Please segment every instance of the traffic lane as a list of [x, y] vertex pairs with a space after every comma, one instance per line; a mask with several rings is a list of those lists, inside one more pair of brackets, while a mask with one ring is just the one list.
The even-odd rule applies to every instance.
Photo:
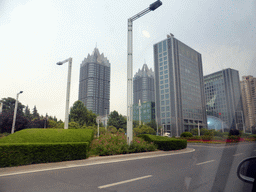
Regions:
[[[150, 167], [150, 162], [153, 166], [155, 164], [154, 159], [156, 158], [152, 158], [146, 163], [141, 163], [140, 160], [126, 161], [123, 165], [122, 162], [118, 163], [114, 163], [99, 165], [93, 165], [85, 167], [69, 168], [61, 170], [57, 170], [42, 172], [32, 173], [12, 176], [0, 177], [0, 180], [2, 183], [1, 187], [2, 191], [23, 191], [39, 191], [45, 187], [49, 190], [55, 191], [59, 191], [59, 187], [61, 184], [66, 187], [67, 184], [71, 185], [82, 185], [83, 187], [89, 188], [93, 186], [98, 186], [98, 182], [109, 183], [116, 180], [122, 180], [129, 179], [135, 177], [141, 176], [141, 173], [143, 173], [143, 169]], [[79, 191], [78, 187], [75, 191]], [[131, 162], [136, 161], [135, 164]], [[82, 191], [85, 189], [83, 188], [80, 190]], [[160, 157], [156, 157], [157, 160]], [[111, 176], [108, 175], [111, 174]]]
[[[211, 165], [216, 167], [214, 169], [209, 171], [201, 169], [202, 172], [199, 175], [195, 169], [194, 171], [196, 174], [192, 176], [193, 180], [197, 180], [197, 183], [192, 182], [192, 191], [207, 191], [211, 189], [210, 191], [251, 191], [252, 185], [243, 182], [236, 177], [236, 172], [238, 164], [245, 158], [255, 155], [255, 150], [254, 152], [255, 144], [253, 143], [251, 144], [242, 144], [221, 146], [203, 145], [193, 146], [196, 150], [200, 149], [208, 149], [210, 153], [215, 151], [209, 149], [212, 149], [216, 149], [219, 153], [213, 153], [215, 157], [215, 163], [217, 164], [212, 163]], [[205, 172], [212, 173], [213, 180], [207, 180], [212, 176], [209, 174], [205, 174]], [[193, 147], [190, 144], [189, 147]], [[198, 155], [196, 152], [194, 155]], [[207, 184], [209, 186], [206, 188]]]
[[[152, 177], [144, 180], [133, 182], [128, 185], [123, 184], [117, 187], [118, 190], [132, 190], [133, 186], [135, 191], [139, 188], [146, 189], [149, 187], [154, 191], [159, 191], [159, 187], [162, 189], [182, 190], [188, 186], [191, 188], [191, 179], [196, 180], [195, 186], [201, 185], [205, 187], [204, 183], [208, 183], [208, 189], [210, 189], [209, 180], [214, 180], [215, 176], [214, 172], [217, 168], [207, 171], [208, 167], [198, 167], [197, 170], [188, 171], [192, 168], [199, 162], [205, 159], [209, 160], [209, 154], [220, 154], [221, 149], [198, 149], [194, 153], [164, 157], [155, 158], [143, 160], [130, 161], [96, 166], [73, 168], [55, 171], [50, 171], [50, 173], [30, 174], [24, 174], [22, 178], [8, 178], [14, 183], [6, 191], [13, 188], [15, 183], [22, 183], [18, 186], [23, 186], [22, 190], [20, 187], [15, 187], [13, 191], [17, 191], [16, 189], [20, 191], [41, 191], [45, 188], [45, 191], [66, 191], [82, 191], [87, 190], [98, 191], [98, 187], [107, 184], [131, 179], [147, 175], [152, 175]], [[146, 182], [151, 181], [146, 186], [140, 183]], [[195, 179], [196, 175], [201, 177], [199, 179]], [[155, 182], [151, 182], [153, 177]], [[202, 180], [206, 178], [208, 179], [206, 181]], [[34, 185], [30, 186], [31, 182]], [[207, 173], [205, 175], [201, 173]]]
[[[12, 188], [16, 189], [20, 189], [20, 185], [24, 191], [29, 191], [29, 183], [33, 183], [32, 191], [36, 191], [36, 188], [41, 189], [45, 186], [49, 189], [53, 188], [51, 189], [58, 191], [58, 187], [62, 182], [64, 187], [68, 184], [73, 185], [81, 185], [87, 188], [97, 187], [99, 182], [102, 185], [110, 183], [129, 179], [150, 174], [152, 172], [158, 172], [159, 170], [153, 169], [155, 165], [161, 164], [160, 171], [166, 169], [163, 166], [170, 166], [170, 159], [177, 159], [172, 164], [176, 163], [175, 167], [178, 169], [183, 169], [184, 166], [179, 166], [180, 163], [184, 162], [185, 165], [190, 165], [186, 161], [187, 157], [183, 157], [185, 154], [175, 155], [175, 158], [165, 157], [159, 157], [148, 159], [142, 160], [138, 160], [116, 163], [106, 164], [100, 165], [96, 165], [85, 167], [72, 168], [63, 170], [57, 170], [37, 173], [23, 174], [20, 178], [19, 175], [13, 176], [1, 177], [0, 180], [2, 181], [4, 180], [5, 185], [2, 184], [2, 189], [4, 186], [11, 190]], [[10, 189], [6, 186], [12, 186]], [[19, 187], [14, 188], [15, 185]], [[56, 187], [56, 182], [58, 184]]]

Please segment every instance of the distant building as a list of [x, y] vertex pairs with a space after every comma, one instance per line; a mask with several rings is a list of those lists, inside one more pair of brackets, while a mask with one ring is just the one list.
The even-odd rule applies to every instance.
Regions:
[[241, 83], [240, 81], [242, 97], [244, 113], [245, 117], [245, 121], [246, 129], [247, 132], [251, 132], [251, 128], [256, 125], [256, 84], [256, 78], [252, 76], [243, 76]]
[[207, 127], [203, 78], [202, 63], [201, 54], [178, 40], [172, 35], [167, 35], [167, 39], [155, 44], [154, 47], [154, 60], [155, 82], [155, 91], [156, 95], [155, 99], [156, 103], [156, 115], [158, 124], [164, 125], [165, 132], [169, 132], [173, 136], [178, 136], [185, 131], [188, 131], [194, 128], [197, 128], [199, 123], [200, 128]]
[[138, 104], [140, 99], [141, 103], [155, 101], [154, 82], [154, 73], [151, 68], [150, 70], [147, 65], [148, 64], [144, 64], [141, 70], [139, 69], [137, 73], [134, 75], [133, 82], [133, 102], [134, 104]]
[[240, 88], [239, 73], [237, 70], [231, 69], [229, 68], [204, 76], [204, 87], [205, 91], [206, 105], [207, 115], [215, 116], [219, 118], [227, 124], [228, 128], [238, 129], [243, 130], [243, 114], [241, 94]]
[[98, 49], [96, 47], [90, 56], [90, 53], [82, 62], [80, 66], [80, 70], [79, 91], [79, 100], [81, 100], [88, 109], [101, 116], [104, 116], [109, 113], [110, 91], [110, 64], [106, 57], [104, 57], [104, 53], [100, 54]]
[[[133, 107], [133, 121], [139, 121], [139, 116], [141, 115], [141, 123], [144, 124], [142, 123], [147, 123], [153, 120], [155, 120], [155, 102], [150, 102], [152, 101], [148, 102], [141, 103], [141, 108], [139, 111], [139, 106], [138, 104], [134, 104]], [[141, 114], [139, 114], [140, 111]]]

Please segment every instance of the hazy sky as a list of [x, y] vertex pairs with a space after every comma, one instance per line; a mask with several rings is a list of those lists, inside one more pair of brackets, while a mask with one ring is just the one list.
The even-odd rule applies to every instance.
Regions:
[[[11, 97], [16, 98], [16, 94], [20, 91], [24, 91], [19, 97], [19, 101], [31, 109], [36, 105], [39, 113], [43, 115], [47, 114], [64, 120], [68, 65], [57, 66], [56, 62], [72, 57], [73, 61], [71, 81], [71, 90], [70, 107], [78, 98], [79, 74], [81, 61], [90, 53], [91, 54], [97, 43], [98, 50], [107, 57], [111, 64], [110, 111], [116, 110], [126, 116], [127, 102], [127, 19], [148, 7], [155, 0], [76, 0], [72, 1], [68, 0], [59, 1], [55, 0], [0, 0], [0, 98]], [[179, 40], [202, 54], [204, 75], [228, 68], [239, 70], [240, 78], [244, 75], [252, 75], [256, 77], [256, 0], [251, 0], [168, 0], [162, 0], [164, 5], [133, 22], [133, 49], [134, 53], [133, 62], [134, 74], [141, 68], [145, 60], [149, 67], [153, 69], [153, 44], [165, 39], [167, 34], [172, 33]]]

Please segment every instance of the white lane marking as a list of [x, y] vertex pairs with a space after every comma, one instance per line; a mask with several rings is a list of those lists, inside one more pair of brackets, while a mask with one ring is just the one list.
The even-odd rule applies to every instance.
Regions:
[[46, 171], [56, 170], [61, 169], [72, 168], [79, 167], [83, 167], [93, 165], [105, 164], [110, 163], [122, 162], [125, 161], [136, 160], [150, 158], [165, 156], [169, 156], [174, 155], [188, 153], [196, 151], [194, 150], [196, 149], [192, 149], [191, 151], [180, 152], [176, 153], [166, 154], [161, 154], [146, 156], [137, 157], [128, 159], [123, 159], [108, 161], [103, 161], [92, 163], [77, 165], [67, 165], [62, 167], [50, 168], [46, 169], [42, 169], [27, 171], [18, 172], [14, 173], [0, 174], [0, 177], [6, 176], [17, 175], [21, 174], [32, 173]]
[[238, 156], [243, 154], [244, 153], [240, 153], [233, 155], [234, 156]]
[[209, 160], [211, 161], [207, 161], [200, 163], [199, 163], [195, 165], [200, 165], [208, 163], [215, 161], [216, 160]]
[[153, 176], [151, 175], [147, 175], [149, 176], [145, 176], [132, 179], [119, 182], [114, 183], [101, 186], [97, 187], [100, 189], [109, 187], [122, 184], [131, 182], [143, 179], [148, 178]]

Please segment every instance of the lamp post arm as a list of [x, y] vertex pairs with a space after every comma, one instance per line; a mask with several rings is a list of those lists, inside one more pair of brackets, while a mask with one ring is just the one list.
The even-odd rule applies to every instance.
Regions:
[[139, 18], [151, 11], [149, 7], [145, 9], [132, 17], [128, 19], [129, 22], [129, 20], [133, 22], [134, 21]]

